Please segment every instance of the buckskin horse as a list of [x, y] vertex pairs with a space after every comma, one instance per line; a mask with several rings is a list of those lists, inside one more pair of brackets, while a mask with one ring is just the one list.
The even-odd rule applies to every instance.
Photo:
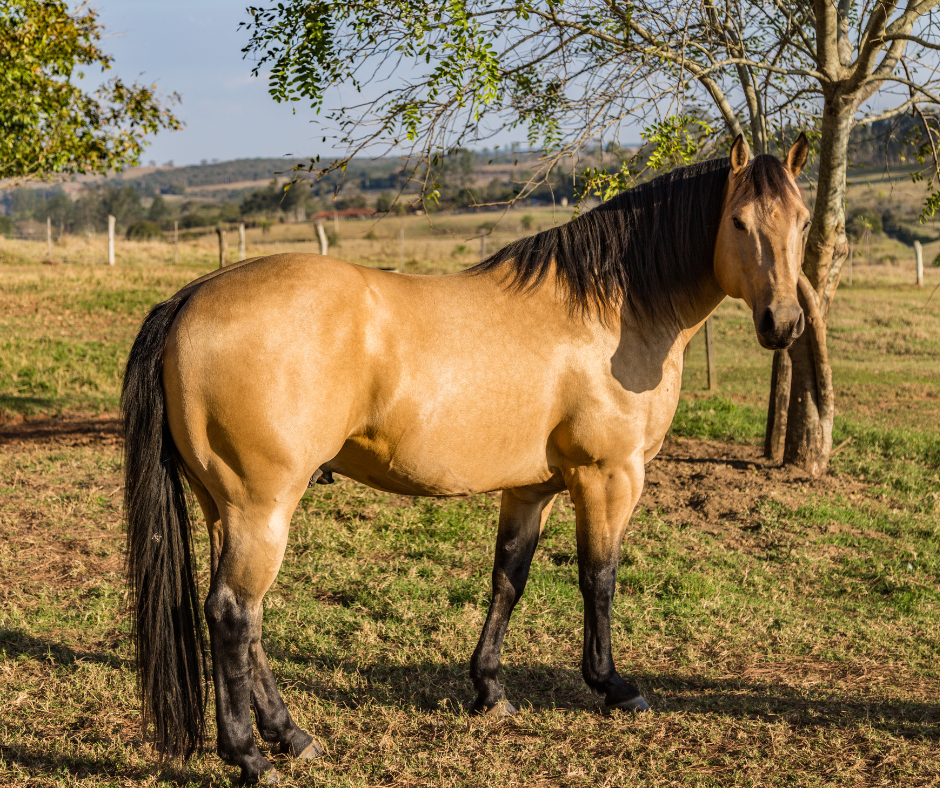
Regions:
[[563, 225], [514, 242], [469, 271], [443, 276], [412, 276], [379, 271], [316, 255], [283, 254], [246, 261], [199, 278], [149, 313], [130, 352], [123, 389], [128, 575], [143, 720], [162, 752], [187, 756], [204, 743], [207, 668], [183, 480], [187, 480], [208, 522], [212, 578], [204, 607], [209, 634], [220, 757], [239, 768], [244, 782], [277, 777], [253, 740], [252, 709], [262, 738], [290, 756], [309, 760], [324, 750], [293, 721], [279, 694], [261, 642], [263, 599], [283, 560], [292, 513], [311, 482], [338, 473], [383, 491], [413, 496], [450, 496], [502, 490], [489, 613], [470, 663], [477, 712], [514, 713], [496, 676], [510, 614], [523, 592], [534, 551], [557, 493], [568, 490], [575, 509], [579, 583], [584, 601], [583, 678], [611, 709], [648, 710], [639, 688], [617, 674], [611, 654], [610, 623], [621, 540], [644, 483], [644, 465], [657, 454], [678, 405], [685, 345], [725, 296], [744, 299], [752, 311], [758, 342], [767, 349], [787, 348], [804, 329], [797, 287], [809, 214], [794, 180], [806, 163], [808, 144], [802, 133], [783, 161], [765, 154], [751, 159], [740, 136], [726, 158], [683, 167], [622, 194]]

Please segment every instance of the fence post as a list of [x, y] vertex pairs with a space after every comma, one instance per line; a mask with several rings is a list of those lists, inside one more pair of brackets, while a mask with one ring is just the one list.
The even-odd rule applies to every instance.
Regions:
[[718, 387], [714, 341], [713, 319], [710, 315], [705, 322], [705, 337], [707, 364], [708, 384], [708, 390], [717, 390]]
[[320, 250], [320, 254], [324, 256], [328, 255], [328, 241], [321, 219], [316, 219], [315, 224], [316, 232], [318, 237]]
[[482, 262], [486, 257], [486, 234], [484, 233], [481, 237], [481, 241], [480, 262]]
[[918, 241], [914, 240], [914, 246], [916, 262], [916, 283], [919, 288], [923, 286], [924, 273], [923, 262], [923, 251], [922, 244]]
[[115, 265], [115, 224], [116, 220], [113, 215], [108, 215], [108, 262], [111, 266]]
[[52, 255], [52, 238], [51, 221], [51, 217], [47, 217], [47, 256], [51, 261]]
[[219, 268], [224, 267], [226, 260], [226, 238], [224, 229], [219, 225], [216, 230], [219, 246]]
[[239, 261], [246, 260], [246, 243], [245, 224], [240, 222], [238, 229], [239, 238], [238, 257]]
[[174, 220], [174, 262], [177, 263], [179, 262], [179, 249], [178, 242], [179, 244], [178, 231], [178, 220]]

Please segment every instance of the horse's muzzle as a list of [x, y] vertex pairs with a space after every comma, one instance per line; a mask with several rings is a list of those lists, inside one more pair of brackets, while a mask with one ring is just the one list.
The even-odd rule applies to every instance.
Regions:
[[767, 307], [755, 321], [755, 325], [760, 343], [766, 349], [778, 350], [787, 348], [802, 335], [805, 327], [805, 321], [803, 310], [795, 303], [793, 306]]

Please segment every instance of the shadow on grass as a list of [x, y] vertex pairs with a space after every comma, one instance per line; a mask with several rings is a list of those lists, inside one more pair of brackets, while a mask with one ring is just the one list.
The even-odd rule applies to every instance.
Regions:
[[119, 657], [111, 652], [101, 650], [93, 651], [81, 651], [65, 645], [34, 636], [21, 630], [4, 628], [0, 627], [0, 651], [5, 652], [8, 658], [27, 656], [45, 662], [64, 667], [78, 663], [87, 663], [102, 664], [115, 669], [129, 669], [133, 666], [130, 661]]
[[[159, 765], [151, 755], [138, 764], [128, 762], [139, 752], [142, 745], [139, 739], [122, 742], [127, 761], [120, 751], [115, 751], [116, 737], [103, 737], [84, 730], [63, 731], [58, 728], [48, 746], [19, 743], [0, 743], [0, 761], [21, 768], [33, 779], [47, 778], [57, 783], [66, 774], [72, 779], [111, 778], [123, 783], [143, 781], [159, 770], [159, 780], [176, 785], [218, 785], [218, 777], [210, 775], [194, 775], [185, 768], [172, 761]], [[82, 651], [17, 630], [0, 628], [0, 650], [9, 660], [24, 656], [41, 661], [54, 669], [63, 670], [82, 663], [100, 663], [116, 670], [130, 671], [134, 664], [105, 650]], [[24, 724], [21, 718], [17, 727], [21, 727], [20, 737], [29, 740], [50, 741], [50, 732], [41, 718], [34, 716]], [[80, 749], [88, 746], [108, 748], [112, 751], [98, 756], [80, 753]]]
[[[840, 729], [865, 725], [899, 737], [940, 740], [940, 703], [865, 696], [859, 693], [818, 693], [780, 681], [753, 681], [737, 678], [708, 679], [668, 673], [630, 674], [658, 714], [714, 715], [772, 723], [785, 722], [795, 727]], [[324, 661], [318, 665], [321, 672], [332, 673], [337, 670], [355, 677], [353, 689], [339, 689], [330, 682], [291, 681], [291, 685], [349, 709], [367, 705], [408, 707], [429, 712], [443, 707], [470, 709], [474, 696], [467, 666], [432, 663], [404, 665], [381, 664], [360, 665], [344, 660]], [[508, 666], [500, 670], [500, 678], [510, 700], [521, 710], [602, 711], [602, 704], [586, 687], [577, 669], [538, 664], [529, 666]], [[299, 668], [310, 662], [290, 660]]]
[[[115, 417], [79, 418], [72, 417], [23, 423], [0, 428], [0, 445], [20, 443], [68, 442], [77, 439], [113, 439], [120, 436], [122, 427], [120, 421]], [[0, 397], [0, 409], [4, 406]]]
[[[45, 777], [57, 784], [66, 775], [70, 778], [80, 780], [90, 778], [113, 778], [121, 784], [140, 783], [153, 779], [155, 773], [159, 782], [182, 786], [218, 786], [220, 782], [217, 775], [195, 775], [185, 767], [171, 762], [165, 763], [162, 767], [150, 758], [138, 765], [120, 762], [120, 755], [97, 757], [76, 754], [61, 750], [62, 744], [51, 747], [37, 747], [0, 744], [0, 761], [17, 766], [34, 779]], [[43, 730], [31, 731], [30, 735], [43, 738]], [[99, 739], [100, 744], [113, 745], [113, 740]], [[83, 743], [88, 744], [92, 740], [85, 739]], [[135, 746], [128, 742], [127, 747]]]
[[[61, 751], [62, 744], [50, 747], [40, 747], [9, 745], [0, 745], [0, 760], [8, 764], [20, 767], [34, 780], [43, 777], [62, 779], [63, 771], [73, 778], [80, 779], [91, 777], [110, 777], [125, 780], [141, 780], [148, 775], [146, 771], [104, 758], [75, 754]], [[42, 738], [42, 731], [36, 730], [29, 733], [38, 738]]]
[[17, 396], [0, 394], [0, 411], [6, 411], [11, 413], [28, 414], [47, 412], [54, 409], [55, 401], [49, 398], [45, 398], [26, 396]]
[[899, 737], [940, 740], [940, 703], [884, 697], [865, 696], [861, 692], [840, 694], [820, 692], [775, 680], [755, 681], [738, 678], [711, 679], [667, 674], [651, 674], [636, 677], [642, 687], [652, 690], [649, 694], [654, 709], [663, 713], [713, 714], [772, 723], [785, 722], [795, 727], [846, 728], [862, 725], [884, 731]]

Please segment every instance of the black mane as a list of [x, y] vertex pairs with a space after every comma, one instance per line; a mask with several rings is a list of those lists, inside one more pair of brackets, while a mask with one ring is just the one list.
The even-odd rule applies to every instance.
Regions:
[[[637, 316], [675, 318], [684, 305], [692, 302], [705, 277], [713, 271], [713, 256], [730, 162], [726, 157], [681, 168], [625, 192], [565, 224], [513, 242], [471, 269], [471, 273], [484, 273], [507, 265], [511, 286], [520, 291], [539, 286], [553, 271], [574, 313], [604, 315], [627, 304]], [[772, 169], [784, 167], [774, 156], [758, 156], [748, 169]], [[768, 180], [760, 176], [761, 187]]]

